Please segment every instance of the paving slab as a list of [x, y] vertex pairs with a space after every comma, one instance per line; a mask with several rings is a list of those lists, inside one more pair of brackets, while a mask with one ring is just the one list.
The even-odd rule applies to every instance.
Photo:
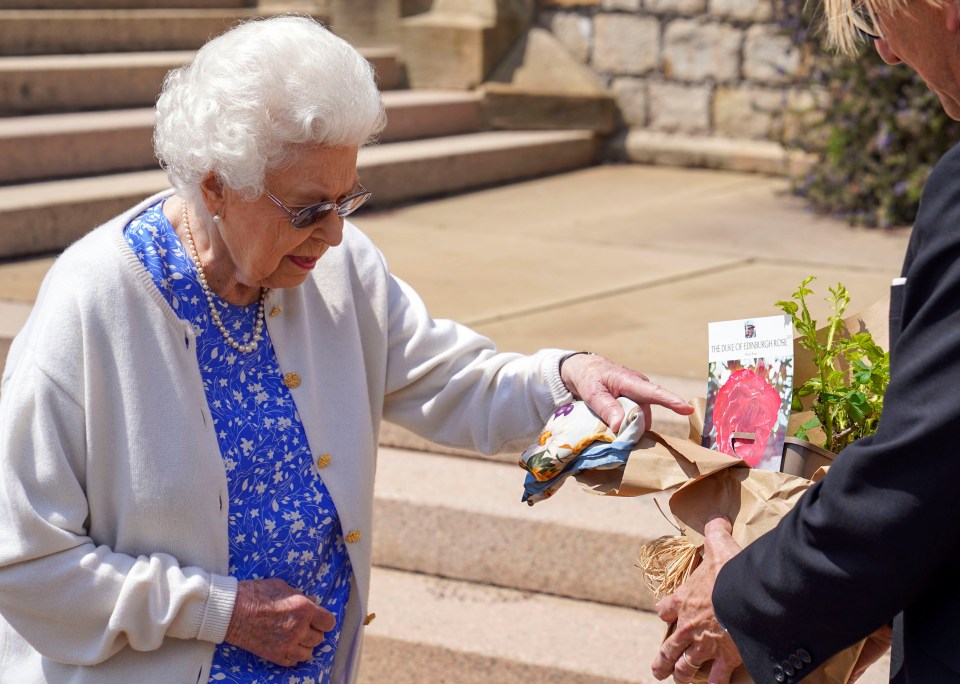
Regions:
[[[838, 221], [809, 214], [797, 199], [785, 195], [786, 182], [754, 175], [634, 166], [605, 166], [356, 218], [359, 225], [375, 237], [395, 271], [414, 286], [437, 315], [458, 318], [493, 338], [502, 349], [529, 351], [550, 346], [598, 351], [639, 369], [664, 376], [698, 379], [706, 372], [706, 325], [710, 321], [775, 314], [774, 301], [787, 298], [806, 275], [818, 275], [817, 291], [825, 297], [827, 286], [841, 280], [852, 292], [851, 314], [884, 296], [891, 278], [898, 275], [910, 231], [856, 231]], [[824, 317], [828, 307], [819, 295], [810, 302], [815, 316]]]
[[[653, 613], [420, 575], [375, 567], [371, 579], [370, 608], [377, 617], [367, 628], [359, 680], [363, 684], [542, 684], [655, 684], [649, 668], [662, 640], [665, 628]], [[885, 684], [889, 678], [889, 656], [884, 656], [858, 680], [862, 684]]]
[[[768, 262], [756, 262], [704, 275], [655, 285], [554, 309], [475, 325], [475, 329], [491, 338], [504, 349], [531, 352], [542, 347], [548, 339], [554, 347], [584, 349], [604, 354], [644, 372], [695, 379], [707, 377], [707, 326], [708, 322], [779, 314], [773, 302], [788, 297], [807, 275], [818, 275], [815, 292], [826, 294], [826, 285], [841, 281], [848, 287], [853, 298], [849, 311], [853, 313], [870, 305], [884, 296], [897, 269], [870, 272], [830, 265], [798, 265]], [[824, 320], [829, 307], [818, 295], [808, 301], [814, 318]]]
[[788, 180], [734, 172], [612, 164], [575, 171], [530, 183], [521, 183], [413, 206], [385, 217], [393, 225], [431, 226], [470, 233], [521, 235], [582, 245], [596, 243], [619, 245], [676, 247], [688, 252], [706, 252], [747, 257], [761, 256], [877, 268], [900, 268], [910, 231], [854, 229], [837, 220], [808, 212], [801, 200], [788, 194]]
[[[453, 318], [470, 325], [554, 310], [577, 301], [588, 302], [612, 293], [627, 292], [656, 283], [712, 273], [745, 262], [742, 258], [700, 253], [687, 254], [674, 249], [646, 248], [585, 242], [574, 249], [568, 241], [553, 241], [541, 236], [527, 236], [519, 229], [513, 234], [492, 231], [485, 234], [444, 227], [409, 225], [399, 228], [390, 221], [369, 222], [358, 216], [357, 224], [368, 233], [386, 255], [392, 272], [411, 282], [427, 302], [433, 316]], [[629, 267], [642, 262], [644, 268]]]
[[593, 241], [593, 232], [611, 219], [635, 217], [655, 206], [671, 206], [681, 214], [687, 202], [750, 187], [763, 177], [710, 171], [615, 164], [588, 168], [530, 182], [516, 183], [406, 207], [402, 210], [383, 215], [363, 213], [364, 226], [383, 219], [396, 226], [413, 225], [432, 226], [471, 233], [537, 236], [585, 244]]
[[525, 472], [516, 464], [522, 446], [515, 453], [512, 465], [387, 448], [380, 451], [375, 492], [374, 561], [377, 565], [505, 587], [650, 610], [654, 601], [634, 563], [642, 545], [661, 536], [677, 534], [652, 497], [601, 497], [584, 492], [571, 478], [548, 500], [529, 506], [521, 502]]
[[556, 684], [653, 684], [654, 680], [648, 669], [664, 633], [663, 625], [652, 613], [584, 602], [375, 568], [372, 577], [370, 607], [378, 616], [367, 628], [360, 679], [363, 683], [418, 684], [425, 682], [452, 684], [528, 684], [535, 681]]
[[757, 177], [753, 183], [686, 200], [681, 208], [653, 202], [631, 216], [613, 219], [596, 231], [595, 238], [601, 242], [650, 246], [681, 246], [691, 251], [730, 255], [746, 255], [750, 257], [795, 263], [826, 264], [868, 270], [900, 270], [909, 235], [909, 229], [882, 230], [850, 227], [841, 221], [815, 214], [806, 208], [802, 199], [788, 194], [789, 182], [779, 179]]

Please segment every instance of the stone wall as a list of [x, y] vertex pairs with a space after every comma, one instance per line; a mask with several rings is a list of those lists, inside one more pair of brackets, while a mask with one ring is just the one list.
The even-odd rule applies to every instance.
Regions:
[[773, 20], [773, 0], [539, 0], [537, 23], [548, 29], [579, 60], [595, 71], [616, 97], [626, 126], [670, 133], [773, 140], [790, 135], [795, 118], [784, 113], [811, 109], [815, 103], [811, 92], [800, 85], [807, 60]]

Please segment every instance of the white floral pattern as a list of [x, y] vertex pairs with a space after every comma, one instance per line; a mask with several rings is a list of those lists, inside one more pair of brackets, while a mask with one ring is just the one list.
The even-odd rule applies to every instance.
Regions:
[[[350, 589], [351, 569], [336, 508], [322, 481], [293, 400], [283, 378], [267, 328], [257, 350], [243, 355], [228, 346], [217, 328], [210, 323], [207, 301], [199, 285], [194, 265], [162, 210], [162, 201], [131, 221], [124, 232], [127, 240], [175, 312], [197, 329], [197, 352], [202, 378], [228, 478], [230, 574], [238, 579], [279, 578], [309, 596], [318, 596], [321, 604], [337, 617], [337, 625], [316, 649], [314, 660], [290, 668], [274, 665], [236, 647], [220, 643], [214, 656], [210, 682], [236, 683], [321, 684], [329, 680]], [[258, 306], [235, 307], [215, 297], [224, 325], [241, 344], [250, 340]]]

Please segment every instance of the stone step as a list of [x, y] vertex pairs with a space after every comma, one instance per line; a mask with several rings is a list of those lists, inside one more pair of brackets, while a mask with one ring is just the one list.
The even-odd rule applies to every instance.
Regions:
[[206, 8], [234, 8], [257, 7], [257, 0], [203, 0], [199, 2], [194, 0], [0, 0], [0, 10], [75, 10], [98, 9], [148, 9], [191, 8], [195, 9]]
[[[383, 205], [423, 198], [573, 169], [593, 164], [596, 146], [592, 133], [576, 131], [558, 132], [485, 132], [419, 141], [391, 143], [365, 149], [360, 153], [359, 168], [365, 184], [375, 190], [374, 205]], [[0, 188], [0, 259], [59, 251], [93, 227], [128, 208], [137, 201], [168, 186], [165, 174], [160, 170], [133, 172], [106, 176], [12, 185]]]
[[387, 111], [388, 123], [380, 141], [390, 142], [473, 133], [480, 130], [484, 124], [481, 108], [481, 97], [478, 93], [422, 90], [397, 90], [383, 93], [383, 101]]
[[[677, 532], [662, 515], [653, 497], [600, 497], [583, 492], [574, 480], [568, 480], [553, 497], [532, 507], [520, 502], [525, 472], [516, 463], [519, 449], [510, 464], [382, 447], [379, 454], [375, 498], [374, 563], [386, 567], [633, 608], [652, 609], [653, 598], [633, 564], [644, 542]], [[569, 571], [583, 565], [584, 559], [592, 559], [589, 571]]]
[[0, 119], [0, 183], [10, 183], [157, 168], [152, 144], [153, 109], [138, 109], [44, 115]]
[[191, 61], [194, 51], [181, 51], [25, 56], [0, 58], [0, 115], [5, 116], [147, 106], [153, 106], [166, 72]]
[[[524, 684], [548, 682], [559, 684], [654, 684], [649, 668], [664, 635], [664, 625], [653, 613], [436, 578], [374, 567], [371, 584], [370, 609], [377, 617], [367, 626], [359, 681], [363, 684]], [[475, 548], [471, 557], [479, 558], [484, 550]], [[582, 564], [570, 572], [586, 572]]]
[[[169, 70], [189, 62], [195, 54], [192, 50], [118, 53], [24, 56], [0, 58], [0, 116], [141, 107], [153, 106], [164, 77]], [[387, 48], [366, 48], [361, 51], [374, 66], [381, 90], [391, 90], [402, 86], [404, 75], [395, 50]]]
[[[153, 109], [141, 109], [42, 115], [0, 119], [0, 183], [14, 183], [38, 180], [151, 169], [157, 166], [152, 143]], [[384, 142], [475, 132], [481, 127], [480, 99], [474, 94], [414, 91], [386, 92], [383, 97], [388, 116], [388, 124], [382, 138]]]
[[365, 184], [376, 189], [375, 203], [388, 204], [498, 184], [580, 168], [595, 163], [598, 145], [591, 131], [492, 131], [370, 147], [360, 152], [360, 163]]
[[261, 15], [258, 9], [162, 9], [124, 10], [0, 10], [0, 55], [84, 54], [91, 53], [197, 49], [210, 38], [224, 31], [239, 21]]

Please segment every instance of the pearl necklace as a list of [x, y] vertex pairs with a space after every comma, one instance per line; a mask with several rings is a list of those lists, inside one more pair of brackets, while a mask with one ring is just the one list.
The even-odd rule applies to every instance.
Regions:
[[246, 344], [240, 344], [232, 336], [223, 323], [214, 301], [214, 294], [208, 285], [204, 270], [194, 242], [190, 226], [186, 204], [182, 201], [181, 208], [181, 214], [183, 226], [186, 235], [188, 249], [197, 271], [199, 281], [206, 298], [211, 318], [225, 340], [231, 347], [243, 354], [249, 353], [258, 348], [258, 342], [263, 339], [262, 333], [264, 325], [265, 298], [269, 288], [261, 288], [256, 321], [251, 341]]

